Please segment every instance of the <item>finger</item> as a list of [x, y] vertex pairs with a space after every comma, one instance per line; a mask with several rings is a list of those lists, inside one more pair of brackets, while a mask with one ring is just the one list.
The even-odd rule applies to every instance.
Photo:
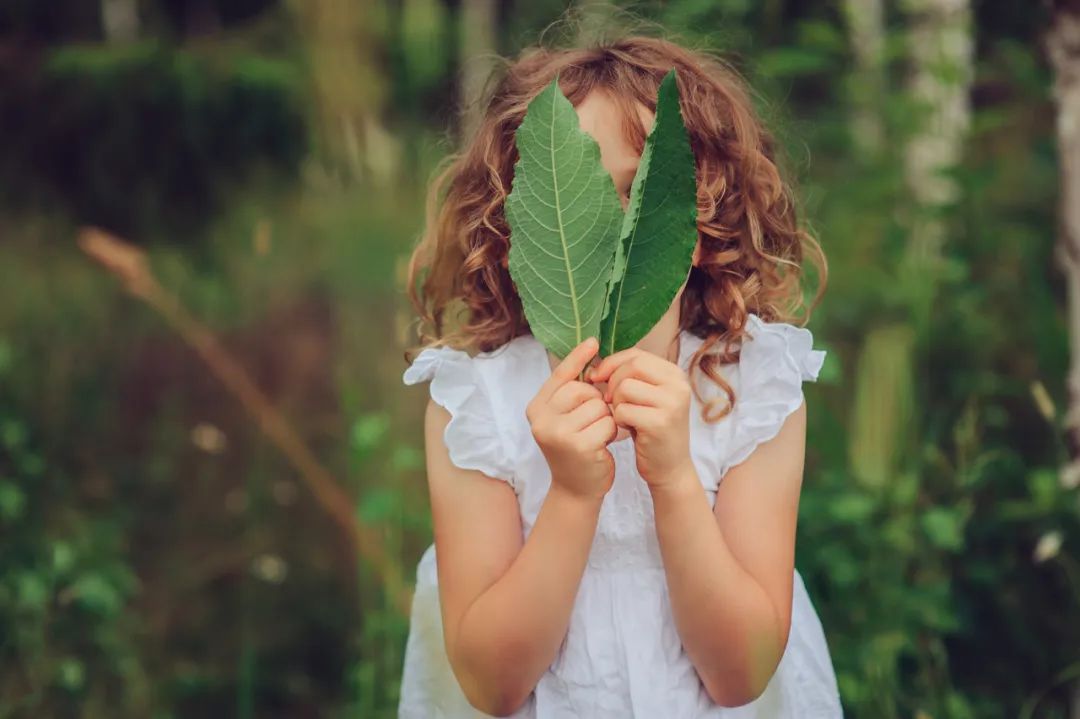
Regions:
[[634, 377], [627, 377], [612, 390], [611, 402], [616, 405], [626, 403], [644, 406], [657, 407], [663, 406], [664, 397], [662, 387], [645, 382]]
[[[608, 382], [605, 391], [605, 400], [611, 402], [615, 392], [620, 385], [628, 379], [633, 378], [655, 386], [665, 386], [677, 381], [677, 377], [668, 377], [667, 367], [650, 367], [648, 362], [645, 358], [625, 363], [614, 372]], [[681, 373], [682, 370], [660, 359], [661, 365], [668, 365], [676, 372]], [[642, 371], [642, 367], [646, 367], [646, 371]]]
[[[605, 369], [602, 373], [595, 370], [589, 373], [590, 381], [602, 381], [607, 380], [610, 386], [612, 377], [622, 371], [631, 371], [640, 378], [655, 384], [661, 384], [673, 378], [683, 370], [667, 360], [651, 353], [639, 350], [633, 354], [620, 359], [613, 369]], [[596, 369], [601, 369], [603, 362]]]
[[628, 362], [620, 366], [611, 376], [608, 380], [604, 394], [605, 401], [611, 402], [615, 391], [620, 384], [627, 379], [632, 377], [636, 377], [636, 369], [633, 363]]
[[588, 363], [595, 355], [599, 347], [598, 340], [594, 337], [589, 337], [574, 348], [552, 371], [551, 375], [541, 388], [540, 393], [549, 398], [562, 385], [577, 378]]
[[595, 367], [590, 370], [588, 377], [589, 381], [598, 382], [607, 381], [610, 376], [616, 369], [632, 359], [636, 356], [645, 353], [636, 346], [620, 351], [603, 358]]
[[608, 405], [600, 397], [595, 397], [583, 403], [566, 415], [565, 421], [568, 428], [575, 432], [585, 428], [602, 418], [611, 416], [611, 411]]
[[602, 447], [610, 443], [617, 436], [618, 428], [614, 419], [609, 415], [600, 418], [579, 432], [584, 441], [593, 446]]
[[628, 403], [622, 403], [614, 407], [613, 414], [613, 418], [618, 425], [638, 430], [652, 426], [652, 420], [654, 419], [656, 410], [654, 408]]
[[548, 401], [548, 406], [560, 413], [568, 413], [592, 398], [603, 399], [600, 390], [589, 384], [574, 380], [566, 383], [557, 388]]

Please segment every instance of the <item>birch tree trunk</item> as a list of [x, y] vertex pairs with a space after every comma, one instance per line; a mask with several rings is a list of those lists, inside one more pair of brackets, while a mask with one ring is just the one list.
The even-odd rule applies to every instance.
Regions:
[[[914, 411], [909, 400], [917, 379], [913, 376], [918, 339], [928, 323], [942, 269], [945, 226], [937, 210], [956, 201], [960, 189], [948, 174], [960, 161], [970, 122], [969, 96], [973, 75], [973, 50], [970, 0], [903, 0], [909, 21], [908, 52], [911, 67], [910, 94], [918, 108], [920, 123], [902, 153], [906, 181], [915, 205], [907, 249], [899, 280], [909, 304], [909, 319], [874, 329], [865, 336], [858, 361], [858, 379], [849, 435], [849, 456], [855, 476], [867, 487], [886, 488], [919, 438], [910, 421]], [[874, 86], [884, 90], [884, 20], [881, 0], [844, 0], [853, 50], [858, 65], [854, 79], [853, 134], [859, 149], [884, 149], [879, 100], [871, 93]]]
[[853, 110], [851, 122], [853, 140], [860, 151], [875, 155], [880, 151], [885, 137], [881, 114], [881, 104], [884, 92], [884, 47], [885, 41], [884, 10], [882, 0], [844, 0], [844, 11], [847, 21], [855, 65], [850, 82], [850, 94]]
[[954, 179], [947, 174], [959, 163], [971, 121], [970, 92], [974, 74], [974, 49], [970, 0], [904, 0], [909, 17], [908, 51], [912, 67], [911, 95], [919, 107], [918, 129], [906, 147], [905, 172], [908, 186], [916, 205], [911, 238], [908, 248], [909, 287], [912, 291], [917, 323], [922, 323], [931, 309], [936, 285], [941, 273], [945, 226], [933, 211], [957, 201], [959, 189]]
[[462, 112], [462, 136], [469, 139], [475, 131], [483, 112], [482, 102], [486, 84], [491, 75], [495, 60], [496, 0], [463, 0], [461, 8], [461, 38], [459, 47], [461, 52], [460, 77]]
[[140, 24], [137, 0], [101, 0], [100, 9], [103, 34], [106, 42], [110, 44], [118, 44], [131, 42], [137, 39], [139, 35]]
[[[1057, 259], [1066, 279], [1067, 295], [1067, 316], [1070, 345], [1070, 364], [1067, 377], [1067, 405], [1065, 427], [1069, 458], [1062, 470], [1062, 480], [1068, 487], [1080, 481], [1080, 0], [1063, 0], [1056, 3], [1051, 28], [1046, 41], [1047, 50], [1054, 73], [1054, 94], [1057, 107], [1056, 129], [1060, 168], [1060, 216]], [[1073, 706], [1073, 717], [1080, 716], [1079, 699]]]

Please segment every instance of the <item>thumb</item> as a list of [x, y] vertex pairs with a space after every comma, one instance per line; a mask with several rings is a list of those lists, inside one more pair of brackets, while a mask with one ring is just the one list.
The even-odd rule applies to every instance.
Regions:
[[557, 379], [559, 385], [572, 380], [580, 375], [588, 363], [596, 354], [599, 348], [598, 340], [594, 337], [589, 337], [574, 348], [557, 366], [552, 373], [553, 377]]

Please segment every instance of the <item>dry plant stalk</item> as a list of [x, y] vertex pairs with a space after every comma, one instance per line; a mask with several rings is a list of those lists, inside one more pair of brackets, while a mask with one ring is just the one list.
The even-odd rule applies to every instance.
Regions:
[[385, 549], [376, 530], [361, 522], [354, 514], [352, 500], [330, 472], [326, 470], [284, 417], [250, 378], [236, 359], [222, 346], [213, 333], [190, 314], [177, 299], [158, 283], [142, 250], [98, 228], [85, 228], [80, 231], [77, 242], [82, 251], [119, 279], [127, 291], [156, 310], [165, 320], [199, 356], [230, 393], [237, 398], [265, 434], [287, 458], [323, 508], [348, 536], [360, 557], [374, 567], [394, 607], [404, 616], [409, 616], [412, 590], [404, 581], [400, 570]]

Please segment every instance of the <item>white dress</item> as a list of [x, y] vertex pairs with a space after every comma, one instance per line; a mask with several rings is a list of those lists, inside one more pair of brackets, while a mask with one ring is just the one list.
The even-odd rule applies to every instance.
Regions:
[[[791, 629], [784, 657], [762, 696], [739, 708], [724, 708], [712, 703], [684, 650], [674, 622], [655, 526], [651, 496], [636, 467], [632, 437], [611, 444], [616, 464], [615, 482], [602, 503], [596, 534], [574, 604], [567, 633], [554, 660], [514, 718], [521, 719], [832, 719], [842, 716], [835, 677], [822, 627], [797, 571], [794, 580]], [[508, 482], [517, 495], [524, 536], [528, 538], [550, 484], [550, 471], [530, 432], [524, 409], [551, 372], [545, 348], [526, 334], [491, 352], [474, 356], [449, 348], [427, 348], [419, 354], [403, 376], [407, 385], [429, 380], [431, 397], [452, 414], [443, 436], [452, 462]], [[757, 445], [777, 435], [785, 418], [803, 402], [802, 381], [816, 379], [826, 353], [813, 349], [810, 331], [784, 323], [766, 323], [751, 313], [740, 360], [720, 369], [737, 394], [734, 411], [718, 423], [704, 423], [696, 397], [691, 406], [691, 455], [711, 505], [715, 500], [717, 485], [727, 470], [745, 460]], [[443, 642], [434, 545], [429, 546], [419, 562], [402, 678], [399, 711], [400, 719], [458, 719], [489, 716], [470, 707], [449, 666]], [[679, 363], [684, 369], [703, 340], [684, 330], [680, 336]], [[721, 396], [714, 382], [701, 387], [704, 397]]]

